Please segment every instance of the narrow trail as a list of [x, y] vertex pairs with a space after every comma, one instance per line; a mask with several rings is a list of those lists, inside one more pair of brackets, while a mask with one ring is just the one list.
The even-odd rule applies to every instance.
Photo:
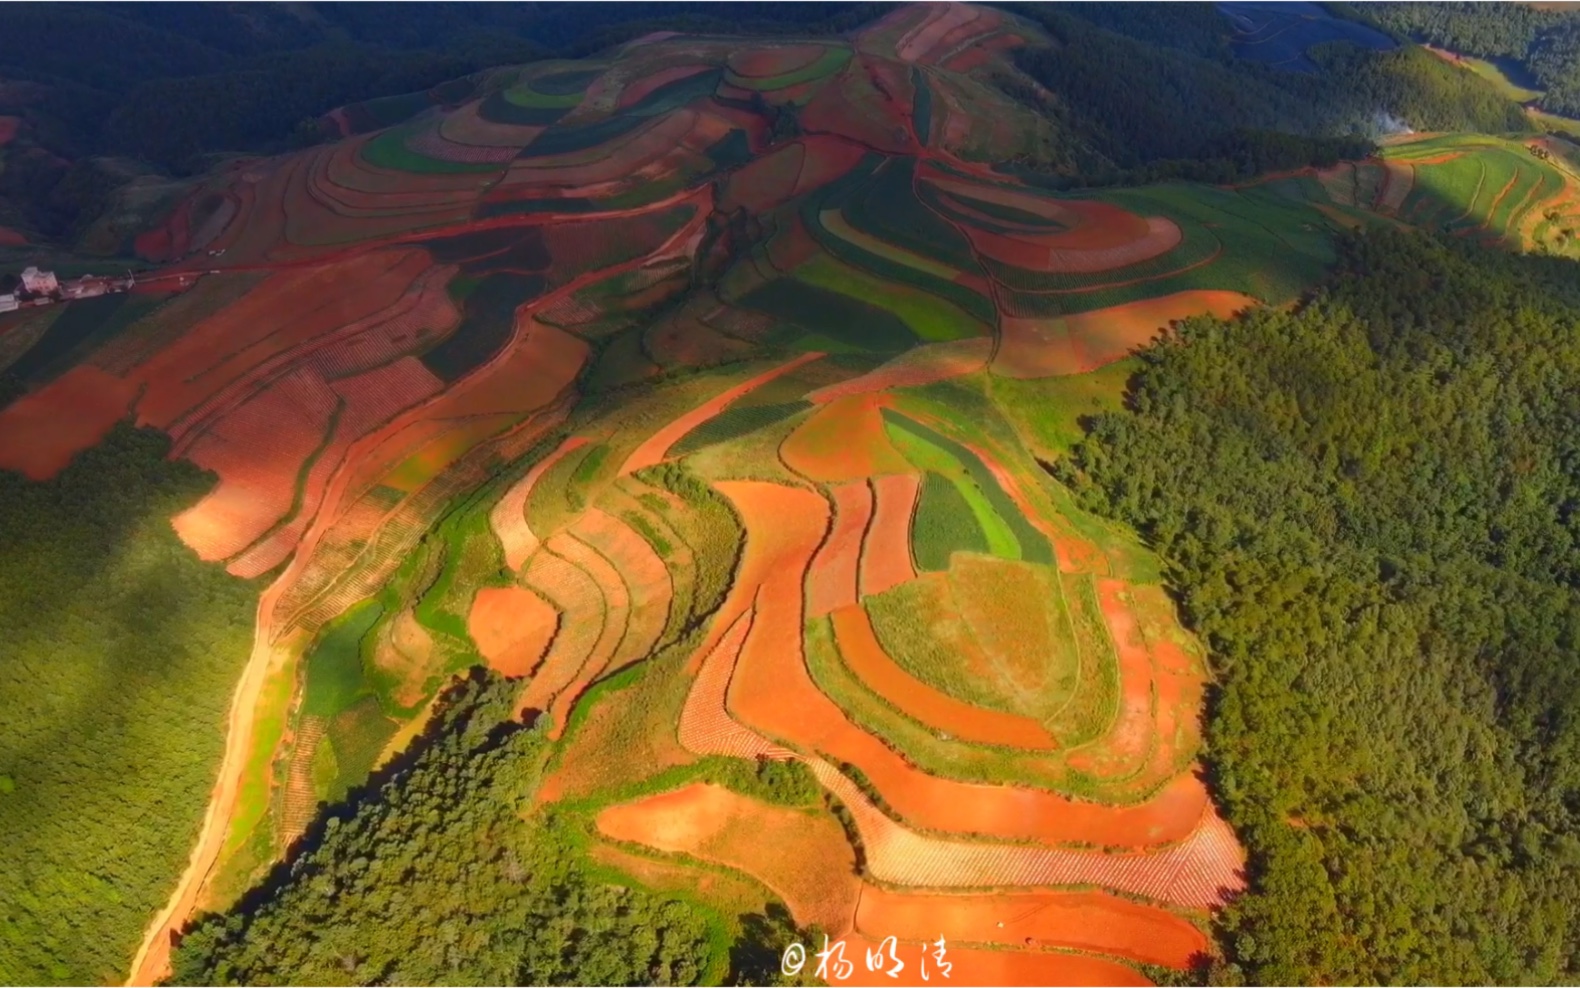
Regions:
[[196, 907], [198, 896], [222, 850], [238, 797], [252, 737], [259, 694], [278, 657], [270, 642], [269, 617], [290, 576], [287, 572], [260, 595], [252, 652], [233, 693], [226, 733], [226, 743], [216, 783], [205, 812], [202, 827], [186, 868], [166, 905], [152, 921], [133, 960], [128, 985], [152, 985], [168, 975], [172, 935], [180, 930]]

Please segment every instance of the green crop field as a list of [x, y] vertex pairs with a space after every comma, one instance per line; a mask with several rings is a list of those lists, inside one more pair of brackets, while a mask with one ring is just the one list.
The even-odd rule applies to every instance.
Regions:
[[[911, 527], [912, 551], [918, 569], [937, 572], [947, 570], [952, 553], [959, 551], [991, 552], [992, 548], [978, 518], [980, 508], [962, 494], [959, 482], [933, 470], [928, 470], [924, 475], [917, 508]], [[901, 451], [909, 456], [909, 451], [902, 446]]]

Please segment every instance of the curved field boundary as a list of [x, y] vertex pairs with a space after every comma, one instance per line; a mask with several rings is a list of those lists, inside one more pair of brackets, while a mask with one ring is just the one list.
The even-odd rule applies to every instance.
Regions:
[[578, 435], [566, 438], [559, 446], [528, 470], [526, 474], [509, 488], [489, 514], [490, 525], [503, 546], [506, 564], [512, 571], [519, 571], [541, 543], [526, 517], [527, 502], [532, 490], [545, 473], [567, 454], [583, 446], [589, 441], [587, 437]]
[[872, 496], [870, 487], [863, 481], [854, 481], [835, 486], [830, 492], [834, 513], [833, 525], [809, 568], [806, 586], [808, 618], [820, 618], [841, 607], [856, 605], [858, 601], [858, 572], [862, 542], [872, 515]]
[[809, 763], [820, 782], [847, 806], [860, 833], [869, 869], [875, 878], [895, 884], [935, 888], [1021, 886], [1101, 886], [1189, 908], [1210, 910], [1244, 887], [1243, 862], [1231, 828], [1211, 809], [1183, 842], [1155, 852], [1117, 853], [967, 842], [922, 835], [890, 819], [872, 804], [859, 787], [822, 759], [810, 759]]
[[1047, 318], [1002, 316], [998, 346], [991, 365], [992, 372], [1005, 377], [1027, 379], [1086, 373], [1121, 359], [1147, 344], [1172, 323], [1192, 316], [1207, 314], [1224, 319], [1261, 304], [1256, 298], [1233, 291], [1189, 290], [1068, 316]]
[[879, 410], [878, 399], [870, 394], [835, 399], [817, 409], [780, 444], [780, 458], [789, 469], [811, 480], [825, 483], [866, 482], [867, 478], [881, 474], [910, 472], [914, 469], [894, 448], [888, 437]]
[[415, 358], [407, 356], [370, 372], [335, 381], [331, 386], [342, 402], [331, 443], [321, 452], [304, 478], [296, 511], [289, 520], [234, 559], [226, 569], [233, 575], [250, 580], [277, 567], [294, 551], [323, 504], [333, 475], [347, 459], [351, 446], [412, 405], [432, 398], [443, 390], [443, 384]]
[[482, 587], [474, 596], [466, 626], [479, 652], [492, 668], [509, 678], [527, 676], [538, 666], [559, 631], [561, 616], [556, 609], [536, 593], [521, 587]]
[[847, 667], [864, 686], [911, 718], [963, 741], [1037, 751], [1050, 751], [1059, 747], [1045, 729], [1031, 718], [989, 710], [967, 703], [939, 690], [914, 677], [885, 653], [871, 626], [865, 609], [858, 605], [841, 607], [831, 614], [837, 648]]
[[[897, 814], [928, 830], [1028, 841], [1096, 843], [1121, 846], [1150, 847], [1186, 838], [1209, 805], [1206, 790], [1193, 773], [1184, 773], [1145, 802], [1132, 806], [1109, 806], [1073, 800], [1042, 790], [955, 781], [928, 775], [851, 722], [813, 683], [805, 665], [800, 602], [801, 577], [826, 528], [828, 503], [814, 492], [765, 482], [741, 481], [715, 483], [743, 520], [747, 536], [742, 562], [711, 639], [695, 660], [735, 664], [716, 673], [728, 681], [728, 707], [739, 720], [736, 727], [766, 746], [775, 737], [807, 751], [821, 751], [859, 768]], [[694, 722], [714, 700], [714, 693], [702, 694], [700, 677], [687, 702]], [[725, 657], [713, 646], [726, 630], [742, 636], [742, 644]], [[720, 729], [733, 718], [720, 706], [707, 715]], [[732, 623], [756, 606], [751, 628]], [[723, 689], [718, 680], [707, 680], [710, 689]]]
[[873, 477], [869, 482], [872, 488], [875, 506], [872, 519], [862, 550], [860, 570], [860, 592], [862, 596], [875, 595], [916, 577], [911, 554], [910, 525], [921, 484], [921, 473], [911, 472]]
[[528, 710], [548, 711], [552, 702], [576, 677], [607, 635], [603, 611], [604, 601], [597, 584], [585, 571], [558, 555], [547, 545], [533, 556], [522, 575], [525, 584], [552, 604], [562, 614], [574, 617], [564, 621], [518, 704], [517, 712]]
[[1123, 596], [1128, 587], [1122, 580], [1107, 578], [1095, 581], [1100, 607], [1118, 661], [1120, 690], [1117, 714], [1102, 737], [1070, 755], [1070, 765], [1100, 778], [1122, 779], [1131, 777], [1142, 771], [1151, 749], [1156, 743], [1154, 709], [1154, 670], [1151, 652], [1140, 630], [1138, 621]]
[[877, 939], [891, 934], [902, 940], [919, 941], [943, 936], [949, 942], [1001, 944], [1007, 946], [1059, 946], [1118, 956], [1137, 962], [1186, 969], [1197, 955], [1209, 952], [1209, 941], [1201, 930], [1185, 919], [1164, 910], [1101, 892], [1025, 891], [994, 893], [930, 893], [897, 891], [870, 885], [863, 888], [856, 914], [856, 929]]
[[1178, 225], [1166, 217], [1148, 217], [1145, 235], [1122, 245], [1088, 248], [1054, 246], [1059, 241], [1068, 237], [1040, 237], [1004, 235], [969, 226], [965, 228], [975, 248], [985, 256], [999, 262], [1028, 270], [1060, 274], [1093, 274], [1116, 270], [1158, 258], [1177, 248], [1183, 240], [1183, 233]]
[[993, 348], [993, 340], [987, 336], [967, 339], [925, 344], [911, 349], [889, 360], [876, 369], [858, 377], [809, 392], [806, 399], [821, 404], [850, 396], [870, 394], [905, 387], [917, 387], [973, 373], [986, 365]]
[[[552, 722], [551, 737], [557, 738], [565, 725], [570, 706], [587, 686], [605, 670], [626, 637], [630, 610], [629, 592], [624, 582], [608, 561], [578, 537], [580, 517], [570, 527], [547, 540], [544, 547], [579, 570], [593, 582], [598, 599], [595, 606], [589, 608], [589, 619], [601, 612], [602, 626], [595, 643], [569, 681], [556, 692], [548, 709]], [[575, 616], [579, 612], [567, 611]]]
[[594, 824], [603, 835], [673, 853], [684, 853], [750, 874], [765, 884], [787, 903], [798, 925], [816, 925], [836, 936], [850, 930], [861, 890], [853, 853], [839, 824], [827, 813], [812, 813], [761, 802], [714, 784], [696, 783], [678, 789], [603, 809]]
[[675, 442], [704, 422], [717, 416], [738, 399], [777, 378], [824, 356], [822, 352], [809, 352], [732, 387], [667, 424], [637, 447], [627, 458], [620, 471], [623, 476], [662, 462]]
[[297, 495], [297, 481], [312, 458], [328, 441], [340, 400], [312, 368], [300, 368], [286, 375], [217, 422], [180, 455], [198, 466], [218, 473], [221, 483], [196, 503], [171, 519], [178, 536], [206, 562], [228, 558], [250, 546], [291, 512]]
[[678, 737], [684, 748], [699, 754], [715, 754], [752, 760], [761, 757], [787, 759], [795, 755], [791, 750], [774, 744], [737, 722], [726, 713], [725, 699], [738, 656], [750, 631], [754, 614], [747, 610], [738, 616], [703, 659], [701, 667], [685, 700], [678, 726]]
[[616, 109], [625, 110], [641, 102], [656, 91], [668, 85], [714, 69], [711, 65], [695, 63], [669, 66], [630, 82], [621, 88], [616, 104]]
[[[1221, 890], [1241, 887], [1239, 854], [1232, 832], [1209, 807], [1192, 821], [1189, 835], [1180, 843], [1152, 853], [1113, 854], [997, 844], [980, 844], [925, 836], [895, 822], [878, 810], [857, 786], [820, 757], [808, 760], [821, 783], [848, 806], [861, 833], [870, 869], [881, 880], [911, 885], [969, 887], [1005, 885], [1104, 885], [1151, 898], [1206, 909], [1221, 902]], [[731, 596], [756, 600], [756, 616], [747, 631], [727, 690], [726, 705], [748, 726], [802, 743], [812, 750], [843, 748], [839, 735], [855, 731], [810, 682], [801, 653], [802, 608], [796, 594], [801, 576], [826, 525], [826, 502], [811, 492], [758, 481], [717, 482], [747, 524], [747, 555], [753, 553], [753, 535], [774, 525], [777, 564], [759, 585], [732, 587]], [[958, 786], [950, 804], [956, 813], [980, 817], [984, 800], [967, 798], [967, 792], [1007, 792], [1003, 787]], [[1035, 812], [1017, 814], [1021, 825], [1040, 823]], [[1112, 844], [1114, 831], [1104, 828], [1096, 840]], [[1111, 811], [1117, 824], [1125, 811]]]
[[1414, 182], [1414, 167], [1410, 163], [1385, 158], [1382, 164], [1387, 174], [1376, 207], [1379, 212], [1397, 214], [1411, 192]]
[[485, 119], [478, 111], [483, 101], [479, 98], [443, 115], [438, 125], [438, 133], [445, 140], [456, 145], [480, 148], [507, 148], [517, 151], [528, 144], [547, 128], [543, 126], [501, 123]]
[[674, 587], [668, 568], [653, 547], [628, 524], [597, 508], [590, 508], [574, 528], [575, 534], [609, 562], [626, 586], [631, 608], [627, 633], [610, 664], [611, 672], [646, 658], [653, 650], [669, 623]]

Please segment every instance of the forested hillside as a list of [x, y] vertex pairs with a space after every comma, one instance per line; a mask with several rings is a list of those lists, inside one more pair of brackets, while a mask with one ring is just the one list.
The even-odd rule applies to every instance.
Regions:
[[1087, 5], [1012, 5], [1012, 10], [1044, 26], [1055, 44], [1017, 52], [1016, 65], [1053, 94], [1055, 103], [1044, 108], [1068, 130], [1064, 160], [1031, 164], [1087, 182], [1152, 181], [1175, 177], [1226, 182], [1267, 170], [1331, 164], [1337, 159], [1364, 156], [1370, 139], [1384, 133], [1380, 118], [1400, 119], [1416, 130], [1506, 132], [1530, 129], [1519, 108], [1481, 78], [1457, 70], [1416, 47], [1378, 53], [1347, 44], [1328, 44], [1310, 54], [1321, 70], [1314, 74], [1291, 72], [1233, 56], [1223, 17], [1209, 4], [1148, 5], [1099, 3]]
[[1252, 853], [1252, 891], [1222, 918], [1231, 965], [1218, 976], [1261, 983], [1543, 983], [1575, 979], [1580, 893], [1580, 669], [1573, 660], [1580, 641], [1580, 436], [1580, 292], [1571, 262], [1510, 255], [1384, 230], [1347, 242], [1335, 281], [1296, 313], [1261, 309], [1235, 323], [1195, 318], [1143, 355], [1126, 411], [1096, 416], [1062, 473], [1091, 507], [1133, 523], [1166, 557], [1189, 620], [1209, 641], [1221, 690], [1210, 706], [1209, 750], [1218, 792]]
[[171, 529], [168, 518], [209, 491], [215, 478], [185, 463], [164, 461], [170, 442], [160, 434], [123, 424], [54, 479], [40, 484], [0, 469], [0, 711], [0, 963], [0, 983], [40, 983], [120, 979], [128, 955], [188, 857], [222, 744], [226, 701], [249, 650], [258, 587], [198, 561]]
[[1536, 102], [1550, 112], [1571, 117], [1580, 116], [1580, 14], [1570, 9], [1541, 9], [1535, 4], [1495, 4], [1458, 2], [1402, 3], [1388, 2], [1362, 5], [1358, 12], [1397, 32], [1456, 52], [1484, 58], [1508, 59], [1527, 71], [1544, 92]]
[[175, 955], [174, 984], [633, 984], [690, 985], [719, 979], [727, 956], [711, 914], [688, 904], [592, 875], [573, 831], [550, 814], [527, 818], [549, 748], [543, 733], [510, 720], [520, 684], [481, 672], [453, 687], [405, 765], [386, 772], [379, 785], [319, 823], [312, 845], [229, 915], [209, 917], [189, 931]]

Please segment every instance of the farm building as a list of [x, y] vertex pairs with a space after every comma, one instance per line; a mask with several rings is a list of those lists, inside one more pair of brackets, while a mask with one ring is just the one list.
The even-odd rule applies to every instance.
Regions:
[[51, 294], [59, 290], [59, 281], [55, 274], [49, 271], [42, 271], [35, 266], [30, 266], [21, 273], [22, 288], [25, 292], [39, 294]]

